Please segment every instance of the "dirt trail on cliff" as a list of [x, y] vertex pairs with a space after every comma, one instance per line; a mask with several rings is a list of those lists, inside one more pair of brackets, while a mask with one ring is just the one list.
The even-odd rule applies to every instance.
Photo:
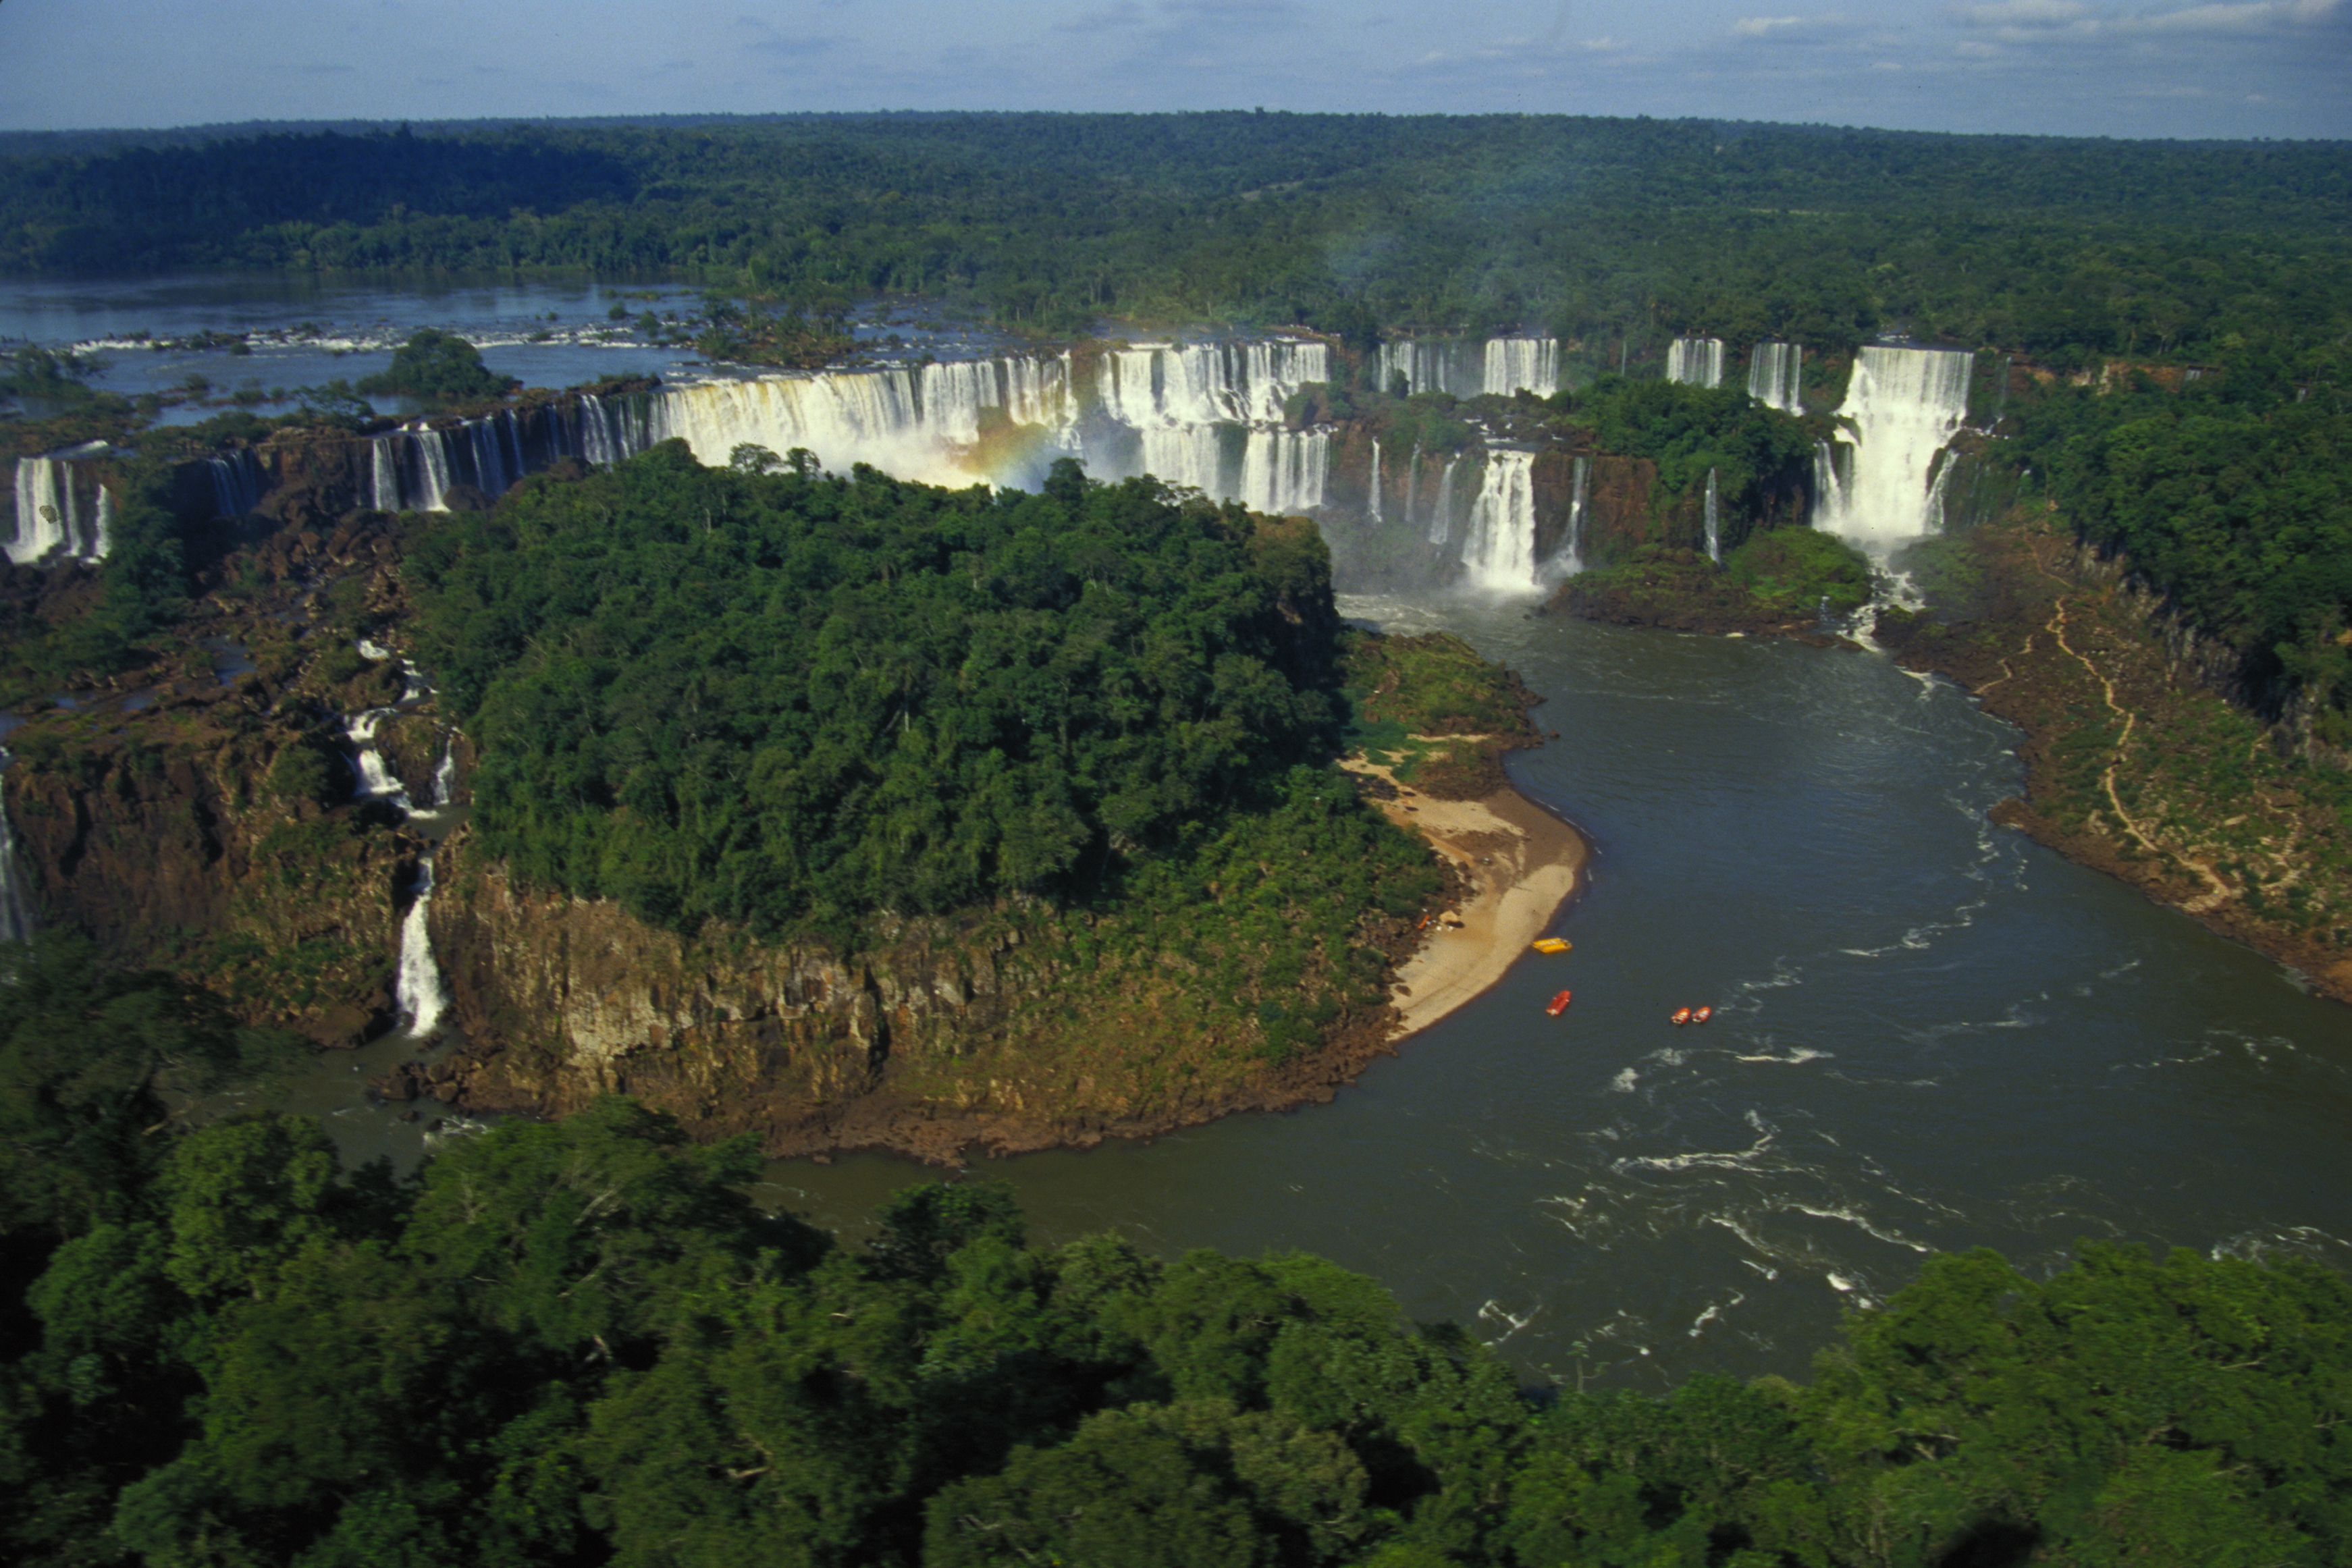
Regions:
[[[1401, 968], [1391, 999], [1399, 1017], [1391, 1039], [1402, 1039], [1425, 1029], [1489, 989], [1545, 930], [1577, 887], [1590, 848], [1579, 831], [1508, 787], [1475, 800], [1446, 801], [1399, 789], [1398, 797], [1377, 802], [1391, 821], [1420, 834], [1465, 875], [1475, 892], [1458, 909], [1463, 924], [1451, 929], [1433, 924], [1423, 945]], [[1388, 779], [1389, 770], [1359, 758], [1343, 764], [1351, 770]]]

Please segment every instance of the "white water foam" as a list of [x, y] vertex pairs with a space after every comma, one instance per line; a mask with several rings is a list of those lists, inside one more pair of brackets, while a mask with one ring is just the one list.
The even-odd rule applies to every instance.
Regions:
[[1667, 361], [1666, 380], [1714, 390], [1721, 384], [1724, 346], [1721, 340], [1713, 338], [1677, 338], [1670, 343]]
[[1480, 491], [1473, 505], [1471, 523], [1461, 558], [1466, 581], [1473, 587], [1497, 592], [1527, 593], [1538, 589], [1532, 452], [1498, 448], [1490, 450]]
[[1940, 482], [1947, 470], [1937, 461], [1965, 416], [1971, 356], [1964, 352], [1869, 345], [1860, 350], [1838, 417], [1853, 430], [1853, 444], [1823, 448], [1816, 471], [1822, 502], [1815, 525], [1840, 535], [1883, 559], [1900, 547], [1941, 528]]

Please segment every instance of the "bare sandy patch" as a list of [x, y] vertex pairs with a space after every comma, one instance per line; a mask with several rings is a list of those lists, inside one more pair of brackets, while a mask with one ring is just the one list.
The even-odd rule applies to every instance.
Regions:
[[[1401, 967], [1391, 1000], [1400, 1017], [1392, 1039], [1402, 1039], [1428, 1027], [1491, 988], [1546, 930], [1574, 891], [1590, 850], [1578, 831], [1508, 787], [1477, 800], [1446, 800], [1423, 796], [1399, 785], [1400, 799], [1377, 801], [1391, 821], [1420, 834], [1468, 877], [1475, 894], [1454, 911], [1462, 919], [1458, 928], [1433, 922], [1422, 947]], [[1343, 765], [1351, 770], [1391, 779], [1388, 769], [1356, 757]]]

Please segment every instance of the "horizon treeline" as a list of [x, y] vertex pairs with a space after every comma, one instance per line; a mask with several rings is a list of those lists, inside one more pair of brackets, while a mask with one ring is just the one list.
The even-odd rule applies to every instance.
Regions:
[[1656, 346], [1678, 332], [1846, 345], [1894, 329], [2070, 362], [2100, 354], [2217, 355], [2231, 338], [2342, 336], [2352, 164], [2337, 144], [2128, 142], [1561, 117], [1378, 117], [1233, 113], [1162, 116], [971, 115], [829, 117], [656, 127], [600, 124], [288, 134], [0, 161], [0, 274], [122, 273], [226, 267], [329, 271], [556, 269], [681, 276], [821, 316], [876, 293], [919, 295], [976, 311], [1005, 327], [1066, 335], [1110, 319], [1308, 325], [1363, 342], [1385, 331], [1544, 329], [1566, 337]]

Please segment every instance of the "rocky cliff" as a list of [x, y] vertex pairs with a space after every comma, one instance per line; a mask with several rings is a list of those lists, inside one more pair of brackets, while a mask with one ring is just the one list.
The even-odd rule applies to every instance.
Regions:
[[[521, 887], [503, 866], [483, 861], [462, 829], [442, 847], [429, 925], [467, 1041], [444, 1071], [404, 1070], [383, 1086], [397, 1097], [434, 1092], [481, 1109], [570, 1113], [604, 1092], [626, 1092], [671, 1113], [703, 1137], [752, 1131], [773, 1155], [872, 1145], [944, 1161], [975, 1142], [1000, 1152], [1091, 1144], [1108, 1135], [1144, 1135], [1235, 1110], [1278, 1107], [1324, 1098], [1386, 1049], [1391, 1010], [1384, 1004], [1343, 1014], [1322, 1048], [1273, 1065], [1199, 1004], [1182, 958], [1139, 957], [1094, 916], [1033, 904], [877, 925], [850, 956], [820, 939], [763, 945], [722, 930], [688, 939], [643, 925], [615, 904]], [[1390, 919], [1375, 933], [1393, 956], [1412, 946], [1411, 923]]]
[[238, 693], [166, 695], [131, 715], [103, 709], [46, 716], [12, 737], [17, 757], [4, 777], [5, 803], [40, 917], [89, 931], [115, 962], [173, 969], [218, 990], [247, 1021], [291, 1027], [327, 1045], [352, 1045], [387, 1027], [397, 940], [396, 890], [411, 882], [421, 843], [376, 810], [351, 802], [331, 731], [270, 707], [268, 684], [257, 676]]

